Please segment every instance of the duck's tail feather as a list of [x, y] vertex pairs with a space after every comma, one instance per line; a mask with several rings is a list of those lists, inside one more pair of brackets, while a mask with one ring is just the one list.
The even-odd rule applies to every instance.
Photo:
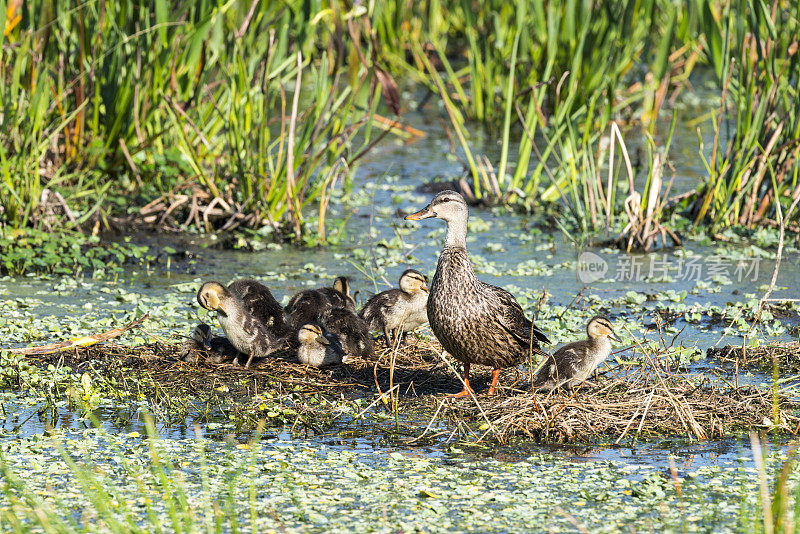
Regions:
[[544, 332], [538, 327], [533, 323], [531, 327], [532, 336], [537, 340], [542, 343], [551, 344], [551, 342]]

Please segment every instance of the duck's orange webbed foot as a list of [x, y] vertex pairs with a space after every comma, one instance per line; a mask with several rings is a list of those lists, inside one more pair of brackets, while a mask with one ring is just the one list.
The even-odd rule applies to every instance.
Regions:
[[468, 386], [461, 391], [462, 392], [447, 395], [447, 397], [452, 398], [460, 398], [465, 397], [470, 395], [474, 395], [474, 391], [469, 387]]
[[467, 361], [464, 364], [464, 374], [463, 381], [464, 387], [462, 391], [458, 393], [454, 394], [447, 395], [447, 397], [454, 398], [460, 398], [472, 395], [474, 396], [474, 392], [469, 384], [469, 375], [470, 365]]
[[495, 390], [499, 377], [500, 369], [494, 369], [492, 373], [492, 380], [489, 388], [486, 394], [488, 396], [492, 396], [496, 394], [496, 390]]

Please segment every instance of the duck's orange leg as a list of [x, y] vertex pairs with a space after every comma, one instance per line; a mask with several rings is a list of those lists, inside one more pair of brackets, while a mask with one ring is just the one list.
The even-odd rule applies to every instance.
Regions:
[[495, 388], [499, 379], [500, 369], [493, 369], [492, 376], [492, 380], [489, 388], [486, 394], [490, 396], [495, 395]]
[[470, 363], [464, 363], [464, 372], [463, 376], [464, 388], [461, 392], [454, 394], [448, 395], [448, 397], [455, 398], [459, 398], [467, 396], [471, 394], [474, 395], [474, 391], [472, 389], [469, 384], [469, 377]]

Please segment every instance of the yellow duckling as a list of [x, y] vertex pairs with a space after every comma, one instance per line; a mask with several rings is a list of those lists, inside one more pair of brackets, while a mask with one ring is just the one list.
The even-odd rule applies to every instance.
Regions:
[[315, 323], [308, 323], [301, 326], [297, 333], [297, 340], [299, 344], [297, 352], [298, 359], [300, 363], [317, 367], [346, 363], [348, 359], [338, 340], [335, 335], [329, 333], [325, 333], [319, 325]]

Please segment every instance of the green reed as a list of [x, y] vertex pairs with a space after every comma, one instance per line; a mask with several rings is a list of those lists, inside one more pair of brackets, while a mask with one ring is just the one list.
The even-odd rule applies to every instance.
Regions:
[[722, 102], [715, 121], [715, 136], [709, 159], [701, 152], [709, 178], [698, 194], [692, 208], [695, 224], [708, 223], [718, 227], [740, 224], [751, 227], [766, 218], [779, 219], [777, 201], [787, 208], [800, 193], [800, 91], [797, 83], [800, 76], [800, 60], [797, 37], [800, 32], [800, 15], [791, 2], [774, 2], [770, 4], [761, 0], [739, 0], [724, 5], [718, 17], [707, 8], [703, 13], [702, 23], [709, 43], [708, 54], [722, 88]]
[[[675, 51], [684, 38], [678, 35], [678, 23], [684, 23], [688, 15], [668, 1], [652, 0], [641, 2], [602, 2], [598, 5], [582, 2], [484, 3], [477, 7], [468, 2], [449, 2], [436, 26], [448, 30], [442, 35], [426, 35], [422, 23], [418, 32], [412, 31], [409, 46], [415, 63], [422, 66], [432, 82], [431, 86], [444, 102], [449, 120], [468, 162], [476, 197], [488, 196], [504, 202], [521, 198], [535, 204], [543, 187], [542, 199], [551, 202], [565, 196], [591, 194], [593, 176], [582, 171], [597, 158], [599, 137], [614, 117], [630, 116], [647, 127], [653, 127], [667, 90], [685, 80], [695, 63], [685, 61], [686, 51]], [[466, 120], [478, 120], [502, 141], [497, 168], [471, 149]], [[441, 67], [437, 69], [429, 57], [433, 54]], [[423, 50], [422, 40], [427, 40], [428, 50]], [[574, 213], [583, 220], [580, 208]]]
[[[43, 189], [58, 190], [78, 212], [78, 224], [95, 215], [129, 213], [159, 196], [198, 190], [206, 195], [204, 202], [226, 207], [222, 218], [183, 217], [185, 227], [192, 223], [207, 231], [244, 225], [256, 228], [266, 225], [313, 243], [325, 241], [325, 219], [334, 189], [351, 176], [361, 157], [393, 128], [374, 133], [375, 115], [384, 105], [397, 115], [402, 108], [392, 75], [426, 87], [439, 102], [465, 160], [475, 197], [521, 205], [561, 202], [585, 230], [610, 227], [621, 206], [620, 163], [608, 173], [607, 141], [614, 122], [623, 135], [643, 145], [654, 136], [663, 103], [688, 87], [688, 77], [699, 63], [715, 71], [724, 97], [716, 122], [716, 139], [706, 159], [708, 183], [700, 189], [692, 210], [697, 223], [754, 225], [760, 218], [775, 218], [775, 198], [787, 206], [797, 193], [798, 167], [798, 17], [790, 2], [696, 0], [680, 6], [669, 0], [487, 2], [449, 1], [346, 3], [200, 1], [178, 7], [164, 0], [99, 0], [59, 3], [48, 0], [0, 2], [7, 19], [0, 56], [0, 163], [0, 224], [19, 229], [40, 220]], [[476, 151], [470, 132], [478, 127], [500, 142], [499, 154], [489, 157]]]
[[[208, 464], [204, 443], [198, 439], [194, 454], [199, 460], [196, 473], [200, 483], [199, 495], [189, 493], [197, 491], [197, 486], [181, 468], [165, 458], [161, 450], [163, 443], [155, 431], [152, 421], [148, 420], [146, 441], [150, 460], [143, 464], [123, 460], [128, 454], [114, 440], [109, 440], [111, 450], [105, 453], [120, 458], [119, 473], [110, 474], [92, 469], [89, 463], [76, 460], [73, 452], [60, 445], [58, 460], [66, 464], [69, 480], [86, 505], [79, 510], [75, 503], [56, 494], [46, 499], [29, 488], [24, 477], [10, 466], [4, 453], [0, 451], [0, 494], [5, 504], [0, 513], [0, 524], [5, 531], [18, 533], [36, 531], [64, 533], [81, 532], [89, 530], [119, 533], [138, 532], [219, 532], [224, 529], [236, 532], [247, 525], [254, 532], [256, 528], [256, 498], [252, 476], [260, 448], [258, 435], [246, 446], [251, 452], [234, 460], [232, 452], [224, 476], [219, 477]], [[98, 427], [99, 435], [107, 434]]]
[[[18, 19], [3, 42], [0, 93], [6, 111], [0, 119], [3, 188], [0, 197], [4, 220], [12, 227], [26, 227], [44, 186], [65, 192], [78, 202], [114, 185], [113, 193], [140, 205], [158, 195], [193, 184], [231, 207], [231, 215], [248, 215], [251, 227], [269, 221], [277, 228], [286, 223], [297, 236], [304, 231], [304, 210], [352, 173], [360, 157], [373, 146], [372, 117], [378, 102], [394, 82], [388, 74], [376, 78], [379, 60], [367, 31], [369, 14], [362, 10], [347, 11], [342, 3], [312, 9], [302, 3], [251, 3], [217, 0], [201, 0], [179, 8], [163, 0], [101, 0], [60, 4], [47, 0], [38, 0], [15, 6]], [[214, 230], [204, 219], [205, 230]], [[4, 14], [7, 2], [0, 2]]]

